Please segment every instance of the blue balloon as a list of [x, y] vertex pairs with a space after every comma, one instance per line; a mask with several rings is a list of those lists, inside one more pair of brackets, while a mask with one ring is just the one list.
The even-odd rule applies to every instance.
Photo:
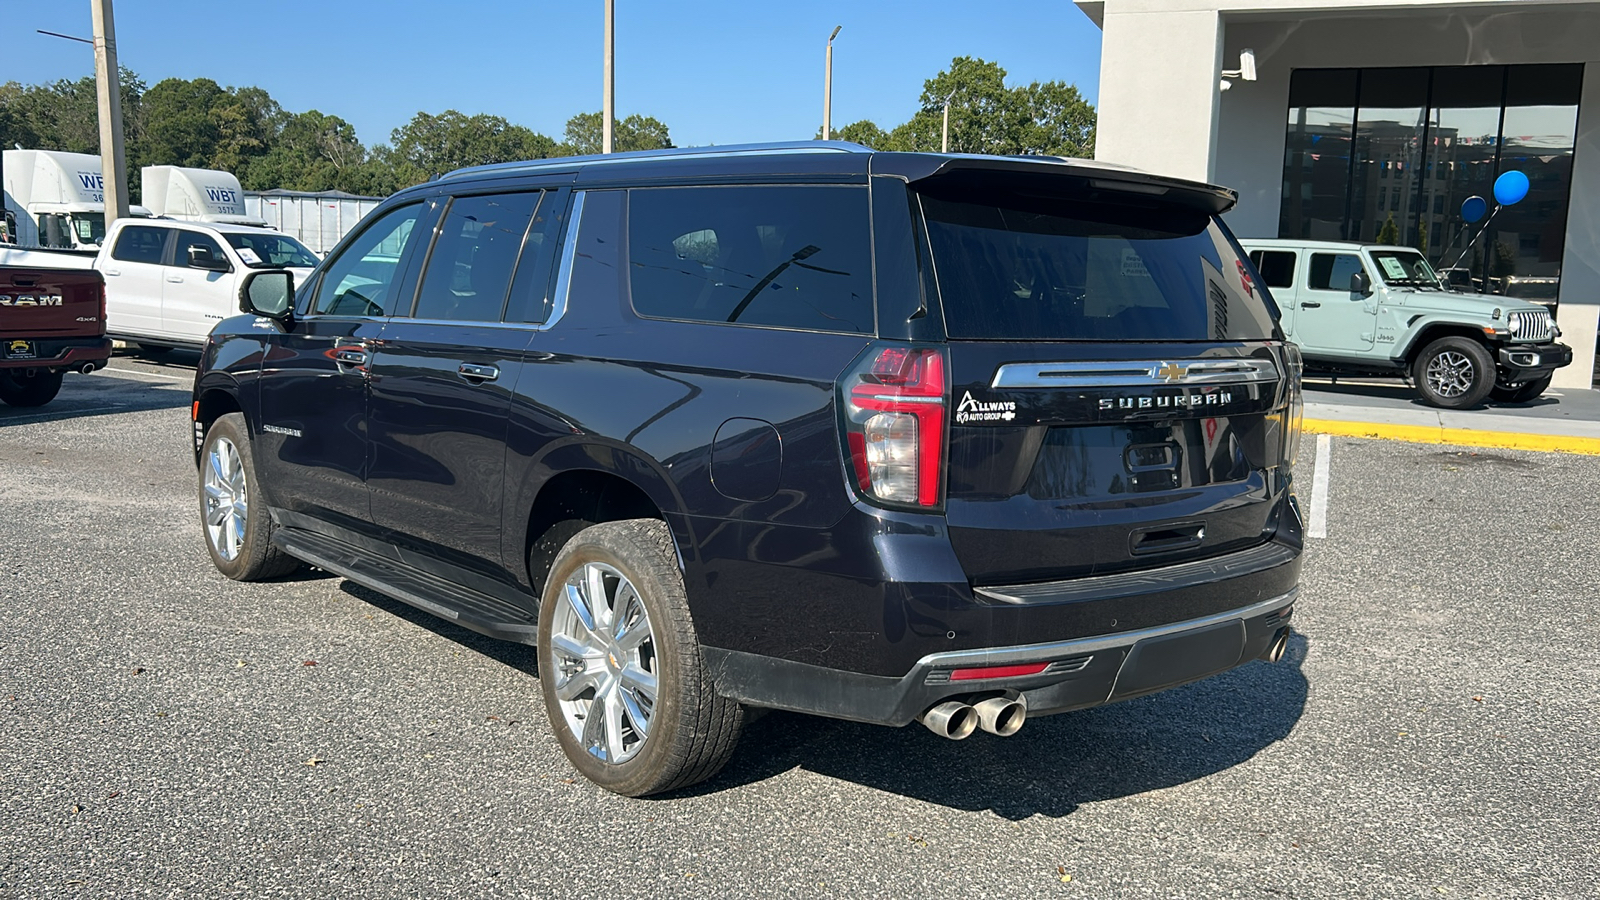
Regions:
[[1494, 194], [1496, 201], [1502, 205], [1512, 205], [1524, 199], [1529, 191], [1530, 184], [1527, 176], [1519, 170], [1509, 170], [1499, 175], [1494, 184]]
[[1474, 223], [1483, 218], [1487, 211], [1487, 201], [1481, 196], [1474, 195], [1465, 199], [1461, 206], [1461, 216], [1466, 223]]

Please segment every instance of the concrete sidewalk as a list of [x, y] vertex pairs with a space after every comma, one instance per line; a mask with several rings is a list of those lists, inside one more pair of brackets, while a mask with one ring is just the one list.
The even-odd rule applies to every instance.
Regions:
[[1306, 380], [1305, 429], [1310, 432], [1454, 445], [1567, 452], [1600, 455], [1600, 390], [1553, 389], [1528, 404], [1488, 404], [1477, 409], [1457, 411], [1437, 409], [1423, 404], [1413, 389], [1398, 381], [1310, 378]]

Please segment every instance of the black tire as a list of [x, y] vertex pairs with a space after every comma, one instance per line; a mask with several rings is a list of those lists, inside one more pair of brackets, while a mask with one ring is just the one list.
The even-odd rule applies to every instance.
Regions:
[[1475, 407], [1482, 403], [1493, 388], [1496, 375], [1493, 359], [1484, 345], [1470, 338], [1450, 336], [1437, 339], [1426, 346], [1413, 362], [1412, 373], [1414, 382], [1424, 402], [1439, 408], [1460, 409]]
[[[637, 519], [596, 524], [579, 532], [558, 552], [542, 593], [537, 650], [541, 687], [551, 726], [569, 760], [587, 779], [618, 794], [639, 797], [684, 787], [712, 777], [727, 763], [737, 742], [744, 714], [738, 703], [718, 695], [701, 656], [670, 534], [660, 520]], [[573, 587], [575, 601], [569, 598], [567, 581], [586, 586], [597, 573], [602, 598], [591, 612], [588, 587]], [[654, 700], [641, 686], [644, 678], [654, 678]], [[593, 632], [581, 626], [585, 613], [596, 625]], [[606, 717], [607, 704], [618, 711], [614, 721]], [[600, 635], [589, 644], [576, 635]], [[643, 738], [637, 711], [645, 711]], [[574, 654], [581, 644], [588, 654]], [[557, 655], [558, 641], [567, 649]]]
[[1548, 375], [1542, 378], [1507, 387], [1497, 386], [1490, 391], [1490, 398], [1497, 402], [1515, 404], [1528, 402], [1540, 396], [1549, 386], [1553, 376]]
[[0, 371], [0, 400], [9, 405], [19, 407], [39, 407], [47, 404], [57, 396], [63, 383], [63, 373], [58, 371], [36, 370], [32, 376], [25, 375], [25, 371]]
[[[202, 531], [209, 554], [216, 568], [230, 579], [241, 581], [263, 580], [290, 574], [303, 564], [272, 544], [271, 538], [274, 527], [265, 505], [255, 497], [258, 481], [253, 461], [253, 451], [243, 414], [229, 413], [218, 418], [207, 431], [202, 447], [199, 477], [199, 498]], [[212, 521], [213, 513], [220, 513], [221, 524]], [[229, 462], [231, 446], [236, 461]]]

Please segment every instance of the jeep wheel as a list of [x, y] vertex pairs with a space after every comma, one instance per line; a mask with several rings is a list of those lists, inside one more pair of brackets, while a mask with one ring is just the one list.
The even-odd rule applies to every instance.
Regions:
[[1490, 391], [1490, 398], [1498, 402], [1514, 404], [1528, 402], [1540, 396], [1550, 385], [1553, 376], [1548, 375], [1542, 378], [1509, 386], [1502, 386], [1498, 385]]
[[37, 407], [45, 405], [56, 397], [62, 385], [63, 373], [37, 369], [31, 377], [20, 371], [0, 372], [0, 400], [8, 405], [20, 407]]
[[253, 581], [285, 575], [299, 568], [301, 563], [271, 544], [273, 524], [264, 504], [252, 501], [251, 492], [257, 482], [251, 447], [242, 413], [231, 413], [219, 417], [207, 432], [202, 449], [199, 494], [203, 530], [210, 555], [217, 569], [232, 580]]
[[1488, 350], [1479, 342], [1463, 337], [1443, 337], [1428, 344], [1413, 363], [1413, 379], [1424, 402], [1437, 407], [1452, 409], [1470, 408], [1479, 405], [1494, 387], [1495, 367]]
[[738, 703], [717, 695], [700, 653], [669, 532], [662, 521], [639, 519], [598, 524], [584, 529], [566, 543], [554, 561], [541, 598], [537, 652], [541, 687], [552, 728], [569, 760], [586, 778], [616, 793], [638, 797], [686, 786], [709, 778], [723, 767], [735, 747], [743, 715]]

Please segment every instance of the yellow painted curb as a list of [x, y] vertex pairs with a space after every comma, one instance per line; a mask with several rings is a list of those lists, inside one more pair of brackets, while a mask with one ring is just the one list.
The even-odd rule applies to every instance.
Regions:
[[1434, 426], [1405, 425], [1305, 418], [1303, 427], [1306, 432], [1352, 437], [1394, 440], [1406, 442], [1569, 453], [1600, 456], [1600, 438], [1449, 428]]

